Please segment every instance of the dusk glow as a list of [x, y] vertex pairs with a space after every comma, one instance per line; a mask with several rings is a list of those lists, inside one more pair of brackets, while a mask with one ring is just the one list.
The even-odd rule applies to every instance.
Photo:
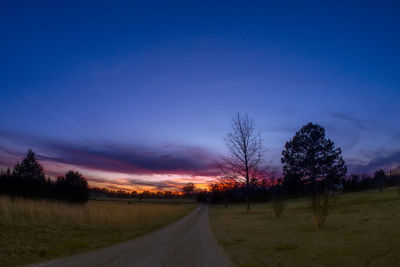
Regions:
[[390, 169], [400, 164], [400, 109], [400, 29], [399, 4], [386, 6], [378, 2], [372, 3], [331, 5], [322, 1], [308, 4], [260, 3], [245, 6], [228, 3], [183, 2], [179, 5], [164, 3], [138, 4], [93, 2], [79, 3], [79, 8], [67, 2], [51, 1], [45, 3], [3, 1], [0, 5], [0, 63], [0, 168], [10, 167], [23, 158], [28, 149], [33, 149], [44, 166], [46, 174], [54, 178], [70, 169], [79, 171], [94, 186], [125, 190], [176, 191], [190, 181], [203, 188], [218, 174], [213, 167], [214, 160], [226, 152], [223, 139], [230, 126], [231, 116], [237, 112], [247, 112], [253, 119], [267, 149], [266, 160], [281, 170], [280, 156], [285, 144], [304, 123], [314, 122], [324, 126], [327, 134], [342, 151], [350, 173], [371, 173], [379, 168]]
[[130, 1], [0, 0], [0, 266], [179, 267], [288, 266], [309, 267], [332, 266], [400, 266], [400, 108], [400, 1], [293, 1]]

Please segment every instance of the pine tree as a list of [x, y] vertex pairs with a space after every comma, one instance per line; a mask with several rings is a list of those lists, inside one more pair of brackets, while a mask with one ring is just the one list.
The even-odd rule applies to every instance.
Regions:
[[319, 228], [325, 220], [327, 213], [328, 203], [329, 197], [334, 190], [336, 185], [340, 183], [340, 179], [345, 177], [347, 169], [344, 161], [342, 157], [340, 148], [336, 148], [333, 142], [325, 136], [325, 129], [319, 125], [309, 123], [300, 129], [290, 141], [285, 144], [285, 149], [282, 153], [283, 172], [285, 176], [296, 175], [309, 187], [311, 195], [310, 199], [316, 221], [316, 227]]
[[14, 189], [13, 195], [19, 195], [25, 197], [45, 197], [45, 193], [47, 181], [44, 172], [43, 168], [36, 158], [35, 153], [31, 150], [29, 150], [26, 156], [21, 163], [16, 164], [13, 170]]

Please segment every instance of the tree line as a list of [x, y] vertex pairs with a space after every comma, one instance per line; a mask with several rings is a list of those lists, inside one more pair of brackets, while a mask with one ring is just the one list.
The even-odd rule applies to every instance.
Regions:
[[69, 171], [63, 176], [59, 176], [55, 181], [45, 176], [44, 170], [42, 166], [36, 158], [35, 153], [30, 149], [23, 160], [19, 162], [11, 169], [1, 170], [0, 173], [0, 194], [6, 195], [12, 197], [16, 197], [40, 199], [58, 200], [73, 203], [84, 203], [88, 201], [89, 197], [89, 189], [87, 181], [79, 172]]
[[[306, 197], [309, 192], [308, 186], [303, 182], [299, 176], [289, 175], [277, 178], [273, 178], [261, 179], [253, 183], [250, 189], [250, 198], [252, 202], [268, 202], [273, 200], [278, 195], [288, 199]], [[400, 174], [394, 173], [386, 173], [383, 169], [378, 169], [373, 176], [366, 174], [359, 175], [357, 174], [352, 174], [344, 178], [340, 179], [335, 189], [337, 193], [355, 192], [373, 190], [381, 191], [388, 187], [398, 186], [400, 183]], [[195, 198], [201, 200], [205, 200], [215, 204], [242, 203], [246, 202], [246, 189], [244, 185], [239, 183], [234, 184], [229, 187], [220, 182], [214, 182], [209, 184], [208, 191], [200, 190], [195, 187], [188, 192], [185, 185], [182, 189], [184, 198]]]
[[91, 199], [117, 198], [122, 199], [135, 199], [139, 200], [146, 199], [160, 199], [158, 200], [167, 199], [178, 199], [187, 198], [179, 192], [167, 191], [160, 191], [152, 192], [147, 190], [141, 191], [143, 192], [132, 191], [116, 190], [112, 190], [105, 188], [94, 187], [90, 187], [89, 190]]
[[64, 176], [60, 176], [53, 180], [45, 175], [43, 167], [37, 159], [35, 153], [30, 149], [23, 160], [19, 162], [12, 168], [0, 171], [0, 194], [9, 196], [13, 198], [16, 197], [53, 200], [62, 201], [73, 203], [84, 203], [91, 199], [117, 198], [120, 199], [136, 199], [140, 200], [145, 199], [180, 199], [188, 197], [179, 192], [167, 191], [161, 191], [153, 192], [146, 190], [139, 192], [135, 191], [113, 190], [105, 188], [93, 187], [89, 187], [87, 181], [79, 172], [73, 171], [68, 171]]

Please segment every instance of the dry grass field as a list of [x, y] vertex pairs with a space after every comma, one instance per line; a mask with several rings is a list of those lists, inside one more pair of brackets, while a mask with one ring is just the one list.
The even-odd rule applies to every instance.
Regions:
[[127, 202], [91, 201], [84, 205], [71, 205], [53, 202], [17, 199], [13, 201], [9, 198], [0, 197], [0, 266], [13, 266], [36, 262], [102, 247], [134, 238], [157, 229], [183, 217], [195, 208], [195, 204], [191, 203], [174, 204], [168, 203], [149, 203]]
[[396, 189], [388, 189], [382, 192], [362, 192], [342, 195], [331, 211], [323, 228], [319, 230], [314, 230], [314, 223], [312, 214], [304, 200], [296, 200], [287, 202], [287, 207], [281, 218], [275, 218], [270, 204], [254, 204], [249, 214], [245, 213], [245, 205], [232, 205], [226, 209], [221, 206], [216, 206], [211, 209], [210, 216], [213, 229], [220, 243], [230, 255], [234, 262], [241, 266], [375, 266], [400, 266], [400, 197]]

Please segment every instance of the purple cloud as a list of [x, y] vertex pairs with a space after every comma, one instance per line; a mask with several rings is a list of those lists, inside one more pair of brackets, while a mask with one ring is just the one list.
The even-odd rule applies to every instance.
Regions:
[[400, 150], [397, 150], [386, 154], [377, 156], [366, 164], [363, 164], [353, 163], [348, 164], [349, 172], [356, 173], [372, 173], [381, 168], [385, 169], [386, 170], [390, 170], [400, 166]]
[[106, 179], [92, 178], [87, 179], [92, 182], [108, 184], [111, 183], [115, 186], [119, 187], [120, 186], [131, 186], [135, 187], [146, 186], [153, 187], [153, 189], [158, 190], [174, 190], [178, 189], [182, 187], [187, 183], [185, 182], [179, 182], [171, 180], [154, 181], [145, 179], [133, 178], [123, 179], [110, 181]]
[[[177, 174], [211, 176], [216, 174], [212, 167], [212, 164], [217, 155], [212, 152], [199, 147], [174, 145], [148, 146], [140, 144], [138, 145], [129, 145], [109, 144], [93, 146], [76, 144], [13, 134], [2, 131], [0, 131], [0, 138], [6, 139], [12, 143], [18, 143], [29, 138], [30, 148], [36, 151], [39, 159], [51, 162], [68, 164], [96, 170], [140, 174]], [[0, 145], [3, 151], [9, 151], [1, 154], [16, 154], [21, 152], [15, 152]], [[0, 161], [3, 157], [3, 165], [10, 163], [7, 157], [1, 156]]]

